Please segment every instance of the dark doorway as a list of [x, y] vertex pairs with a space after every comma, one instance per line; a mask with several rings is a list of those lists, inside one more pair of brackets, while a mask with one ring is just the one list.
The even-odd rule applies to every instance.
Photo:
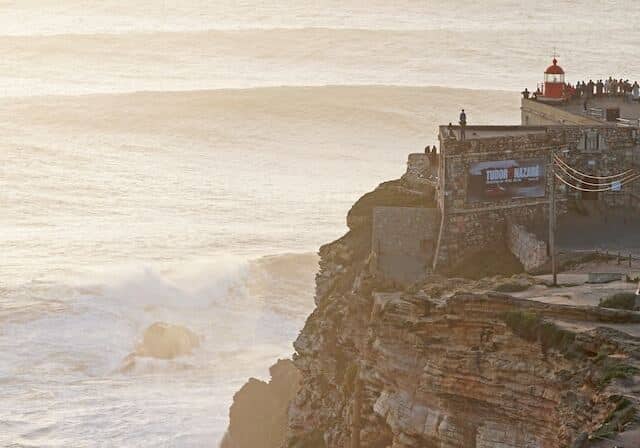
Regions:
[[607, 108], [606, 111], [606, 121], [611, 122], [616, 122], [617, 120], [620, 116], [620, 108]]

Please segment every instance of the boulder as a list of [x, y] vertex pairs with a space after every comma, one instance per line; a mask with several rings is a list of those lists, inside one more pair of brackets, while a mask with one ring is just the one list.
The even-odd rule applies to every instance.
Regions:
[[134, 354], [137, 356], [158, 358], [161, 359], [171, 359], [189, 354], [200, 345], [200, 337], [185, 327], [180, 325], [169, 324], [164, 322], [156, 322], [147, 328], [144, 333], [142, 340], [137, 346]]

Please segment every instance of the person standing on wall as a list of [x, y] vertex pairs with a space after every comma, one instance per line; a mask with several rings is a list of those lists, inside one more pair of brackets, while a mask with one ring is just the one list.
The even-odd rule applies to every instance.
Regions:
[[460, 129], [460, 141], [464, 141], [466, 137], [466, 132], [467, 119], [466, 114], [464, 109], [462, 109], [460, 115], [459, 119]]

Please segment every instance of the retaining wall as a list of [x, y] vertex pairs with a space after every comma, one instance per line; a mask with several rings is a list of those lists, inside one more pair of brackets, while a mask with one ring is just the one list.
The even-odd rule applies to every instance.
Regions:
[[372, 248], [376, 256], [378, 272], [385, 278], [404, 284], [411, 284], [423, 278], [430, 267], [433, 256], [435, 241], [438, 234], [439, 216], [437, 208], [391, 207], [376, 207], [373, 211]]
[[545, 264], [548, 260], [547, 242], [538, 238], [534, 233], [528, 231], [524, 225], [508, 221], [507, 224], [507, 245], [515, 257], [520, 261], [527, 272], [534, 270]]

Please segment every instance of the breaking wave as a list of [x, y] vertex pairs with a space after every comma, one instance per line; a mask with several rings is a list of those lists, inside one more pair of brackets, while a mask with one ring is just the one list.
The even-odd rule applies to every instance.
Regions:
[[[48, 290], [54, 295], [64, 291], [71, 294], [60, 308], [29, 307], [17, 318], [8, 318], [1, 323], [0, 344], [3, 360], [0, 371], [5, 406], [0, 411], [0, 421], [14, 421], [16, 426], [9, 434], [27, 433], [29, 442], [36, 445], [48, 440], [49, 432], [31, 426], [32, 415], [47, 412], [59, 399], [58, 387], [62, 387], [67, 401], [89, 400], [96, 384], [101, 384], [100, 393], [110, 397], [126, 385], [131, 395], [128, 406], [135, 406], [138, 413], [172, 411], [156, 405], [152, 399], [155, 379], [159, 374], [167, 381], [179, 381], [193, 389], [185, 392], [194, 407], [200, 406], [210, 409], [202, 415], [225, 415], [233, 390], [248, 376], [262, 376], [273, 360], [288, 355], [290, 344], [313, 305], [313, 278], [317, 262], [315, 254], [287, 254], [259, 258], [221, 257], [212, 263], [203, 261], [163, 267], [142, 266], [111, 269], [86, 274], [86, 279]], [[64, 428], [70, 441], [83, 440], [84, 433], [74, 434], [72, 428]], [[142, 395], [136, 396], [135, 384], [145, 384]], [[140, 422], [130, 422], [129, 432], [135, 434]], [[107, 406], [114, 400], [105, 398], [95, 406]], [[158, 334], [159, 322], [164, 322], [166, 334]], [[172, 418], [171, 414], [164, 417], [154, 416], [158, 423]], [[139, 377], [131, 384], [117, 378]], [[41, 289], [39, 298], [44, 302], [50, 300]], [[64, 429], [51, 421], [52, 429], [58, 432]], [[4, 290], [3, 295], [12, 296], [18, 291]], [[83, 432], [82, 424], [75, 429]]]

